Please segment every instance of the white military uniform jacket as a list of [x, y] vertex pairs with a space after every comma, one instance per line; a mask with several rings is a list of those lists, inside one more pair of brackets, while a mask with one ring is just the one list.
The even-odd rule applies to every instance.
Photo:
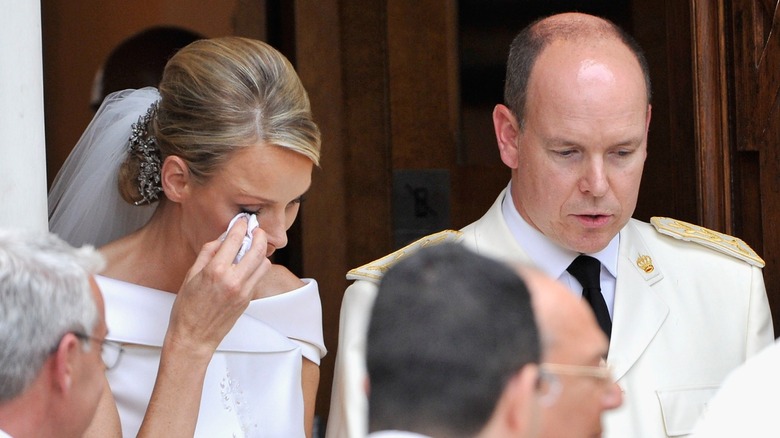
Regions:
[[[624, 392], [624, 403], [619, 409], [605, 413], [605, 438], [671, 437], [689, 435], [710, 398], [730, 371], [773, 342], [773, 329], [761, 269], [763, 262], [740, 240], [682, 222], [654, 217], [655, 226], [633, 219], [620, 231], [619, 256], [612, 334], [608, 359], [618, 383]], [[381, 275], [396, 260], [420, 247], [448, 240], [457, 240], [479, 253], [503, 260], [534, 262], [517, 243], [506, 224], [501, 211], [503, 192], [485, 215], [459, 232], [447, 231], [429, 236], [379, 260], [350, 272], [348, 278], [357, 280], [346, 291], [341, 308], [339, 343], [327, 433], [327, 438], [354, 438], [367, 434], [367, 401], [365, 395], [365, 339], [370, 311]]]

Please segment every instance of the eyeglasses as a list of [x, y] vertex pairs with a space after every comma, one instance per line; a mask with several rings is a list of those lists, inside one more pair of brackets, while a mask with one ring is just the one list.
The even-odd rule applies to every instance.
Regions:
[[561, 393], [564, 384], [556, 376], [565, 375], [579, 377], [586, 377], [596, 379], [600, 384], [605, 385], [614, 383], [611, 371], [606, 362], [602, 360], [599, 366], [585, 366], [564, 364], [546, 363], [540, 364], [540, 391], [541, 396], [540, 400], [543, 405], [549, 406], [555, 403]]
[[93, 341], [101, 345], [101, 357], [106, 370], [110, 370], [117, 365], [124, 350], [121, 344], [117, 342], [98, 338], [81, 333], [73, 332], [75, 336], [83, 341]]
[[612, 374], [610, 368], [604, 361], [598, 366], [585, 366], [564, 364], [544, 363], [540, 364], [540, 369], [543, 373], [559, 375], [566, 375], [584, 377], [589, 377], [597, 379], [607, 383], [613, 382]]

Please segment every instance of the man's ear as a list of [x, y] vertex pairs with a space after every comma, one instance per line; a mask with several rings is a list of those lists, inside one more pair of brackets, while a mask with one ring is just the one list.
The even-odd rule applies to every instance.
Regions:
[[538, 405], [537, 386], [539, 375], [538, 365], [533, 364], [527, 364], [510, 379], [505, 388], [502, 398], [506, 397], [508, 405], [506, 413], [507, 424], [511, 430], [518, 431], [527, 431], [536, 429], [536, 423], [538, 420]]
[[168, 156], [163, 163], [161, 171], [161, 184], [167, 198], [174, 202], [179, 202], [186, 197], [192, 184], [192, 177], [186, 162], [181, 157], [175, 156]]
[[80, 356], [82, 347], [81, 342], [73, 333], [67, 333], [61, 339], [56, 350], [50, 357], [45, 366], [49, 366], [52, 374], [52, 385], [54, 391], [64, 394], [68, 394], [71, 389], [74, 379], [74, 375]]
[[652, 111], [652, 105], [650, 104], [649, 103], [647, 108], [646, 123], [646, 135], [647, 135], [649, 131], [649, 127], [651, 119]]
[[493, 121], [496, 138], [500, 154], [502, 161], [510, 168], [515, 170], [518, 166], [518, 158], [519, 136], [520, 133], [518, 120], [510, 109], [504, 105], [499, 104], [494, 108], [493, 115]]

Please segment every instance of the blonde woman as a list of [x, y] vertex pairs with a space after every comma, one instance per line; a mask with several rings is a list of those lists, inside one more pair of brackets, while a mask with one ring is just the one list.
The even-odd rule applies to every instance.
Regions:
[[98, 281], [106, 299], [107, 339], [123, 343], [124, 351], [116, 366], [106, 372], [110, 390], [105, 393], [90, 431], [95, 436], [118, 435], [117, 410], [123, 436], [311, 436], [320, 357], [324, 356], [319, 295], [315, 280], [300, 279], [281, 266], [271, 264], [268, 257], [287, 244], [286, 232], [296, 218], [302, 197], [310, 186], [312, 169], [319, 161], [320, 133], [311, 116], [308, 97], [290, 63], [276, 50], [262, 42], [236, 37], [199, 40], [180, 50], [167, 64], [160, 87], [118, 92], [107, 98], [55, 180], [49, 199], [51, 229], [73, 244], [91, 243], [100, 247], [109, 264]]

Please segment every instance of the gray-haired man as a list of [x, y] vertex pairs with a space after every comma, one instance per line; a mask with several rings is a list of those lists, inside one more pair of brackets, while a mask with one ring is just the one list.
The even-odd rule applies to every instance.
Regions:
[[116, 360], [121, 350], [116, 345], [106, 345], [103, 340], [107, 330], [104, 318], [103, 300], [93, 277], [103, 266], [103, 258], [91, 247], [73, 248], [53, 234], [24, 232], [17, 230], [0, 230], [0, 437], [11, 436], [81, 436], [91, 421], [105, 386], [104, 368], [113, 364], [102, 360]]

